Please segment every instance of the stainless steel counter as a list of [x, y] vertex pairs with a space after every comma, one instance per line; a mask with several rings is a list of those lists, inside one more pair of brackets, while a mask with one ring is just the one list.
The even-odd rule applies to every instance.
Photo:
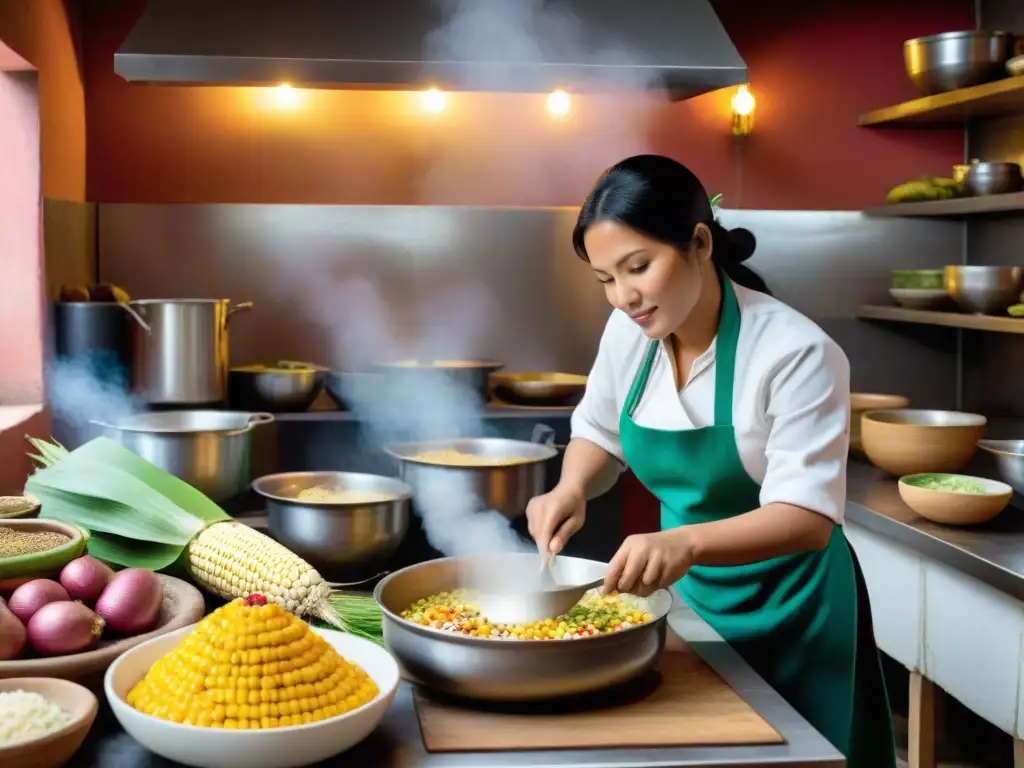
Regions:
[[[1012, 505], [991, 522], [977, 526], [957, 528], [931, 522], [919, 516], [904, 504], [898, 493], [897, 481], [871, 465], [866, 460], [851, 457], [848, 468], [846, 517], [848, 521], [888, 538], [973, 577], [1019, 600], [1024, 600], [1024, 509]], [[998, 477], [983, 466], [970, 472], [982, 476]], [[1010, 504], [1022, 505], [1019, 494]]]
[[[339, 758], [324, 763], [333, 765], [344, 759], [345, 764], [372, 766], [376, 768], [496, 768], [500, 766], [542, 768], [663, 768], [711, 766], [718, 768], [763, 768], [779, 766], [794, 768], [840, 768], [846, 764], [842, 756], [777, 694], [761, 680], [745, 662], [687, 607], [680, 605], [669, 615], [670, 626], [783, 736], [786, 743], [777, 745], [595, 750], [574, 750], [486, 753], [428, 753], [423, 746], [409, 684], [402, 683], [394, 703], [381, 725], [368, 739]], [[174, 765], [155, 756], [122, 731], [105, 706], [84, 747], [68, 765], [74, 768], [161, 768]]]

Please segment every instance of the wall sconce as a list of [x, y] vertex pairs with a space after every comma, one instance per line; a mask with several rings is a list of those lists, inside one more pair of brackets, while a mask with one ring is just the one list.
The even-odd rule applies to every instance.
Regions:
[[554, 90], [548, 95], [546, 105], [547, 110], [550, 116], [554, 118], [562, 118], [567, 116], [571, 110], [571, 98], [568, 93], [563, 90]]
[[445, 109], [447, 98], [445, 93], [437, 88], [430, 88], [421, 93], [421, 102], [424, 109], [428, 112], [434, 114], [439, 114]]
[[731, 100], [732, 118], [732, 134], [737, 137], [749, 135], [753, 131], [756, 100], [750, 92], [747, 85], [740, 85]]

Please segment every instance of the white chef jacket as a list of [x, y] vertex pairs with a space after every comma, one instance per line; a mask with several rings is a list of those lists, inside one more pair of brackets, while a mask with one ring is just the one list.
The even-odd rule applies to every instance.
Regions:
[[[732, 411], [736, 442], [741, 462], [751, 478], [761, 486], [760, 504], [785, 503], [807, 508], [842, 524], [846, 494], [846, 468], [849, 440], [850, 408], [849, 363], [842, 349], [815, 323], [777, 299], [732, 283], [742, 316], [737, 346]], [[636, 373], [645, 359], [650, 340], [626, 314], [615, 309], [606, 324], [584, 396], [571, 417], [572, 437], [587, 439], [624, 462], [619, 436], [619, 419]], [[666, 342], [662, 342], [654, 360], [645, 392], [633, 415], [637, 425], [664, 430], [685, 430], [714, 424], [715, 342], [695, 360], [683, 389], [677, 392]]]

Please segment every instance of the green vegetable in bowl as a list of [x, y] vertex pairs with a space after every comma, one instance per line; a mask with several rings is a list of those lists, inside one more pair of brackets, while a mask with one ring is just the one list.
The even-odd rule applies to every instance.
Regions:
[[931, 474], [921, 474], [902, 479], [902, 482], [915, 487], [924, 489], [954, 493], [973, 494], [979, 495], [987, 493], [985, 487], [979, 482], [968, 477], [957, 475]]

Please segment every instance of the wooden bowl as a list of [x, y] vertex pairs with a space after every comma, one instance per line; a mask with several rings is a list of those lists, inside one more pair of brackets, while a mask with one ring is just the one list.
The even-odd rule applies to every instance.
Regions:
[[150, 639], [175, 631], [198, 621], [205, 614], [205, 600], [197, 588], [182, 580], [161, 574], [157, 574], [163, 585], [163, 601], [156, 629], [141, 635], [125, 638], [104, 635], [98, 647], [93, 650], [73, 655], [52, 657], [31, 657], [9, 661], [0, 661], [0, 679], [32, 677], [53, 677], [85, 683], [91, 686], [101, 681], [106, 668], [123, 652]]
[[[994, 518], [1008, 506], [1013, 492], [1012, 488], [1004, 483], [990, 479], [961, 475], [924, 473], [900, 477], [898, 487], [901, 498], [914, 512], [931, 521], [949, 525], [973, 525], [986, 522]], [[973, 482], [984, 488], [984, 493], [975, 493], [934, 489], [918, 486], [913, 483], [926, 478], [945, 478]]]
[[0, 520], [24, 519], [37, 517], [41, 507], [40, 503], [35, 499], [23, 496], [0, 496]]
[[899, 395], [880, 394], [870, 393], [851, 393], [850, 450], [857, 453], [863, 453], [861, 442], [861, 418], [864, 412], [871, 410], [896, 409], [906, 408], [909, 404], [909, 398]]
[[0, 746], [0, 764], [5, 768], [57, 768], [68, 762], [84, 741], [98, 713], [98, 701], [96, 696], [86, 688], [73, 682], [50, 678], [29, 677], [0, 680], [0, 692], [20, 690], [37, 693], [54, 703], [71, 716], [71, 721], [61, 729], [35, 739], [8, 746]]
[[951, 473], [960, 471], [968, 465], [973, 457], [987, 421], [982, 415], [953, 411], [905, 409], [866, 411], [861, 418], [861, 442], [864, 453], [872, 464], [886, 472], [897, 477], [928, 472], [937, 473]]

